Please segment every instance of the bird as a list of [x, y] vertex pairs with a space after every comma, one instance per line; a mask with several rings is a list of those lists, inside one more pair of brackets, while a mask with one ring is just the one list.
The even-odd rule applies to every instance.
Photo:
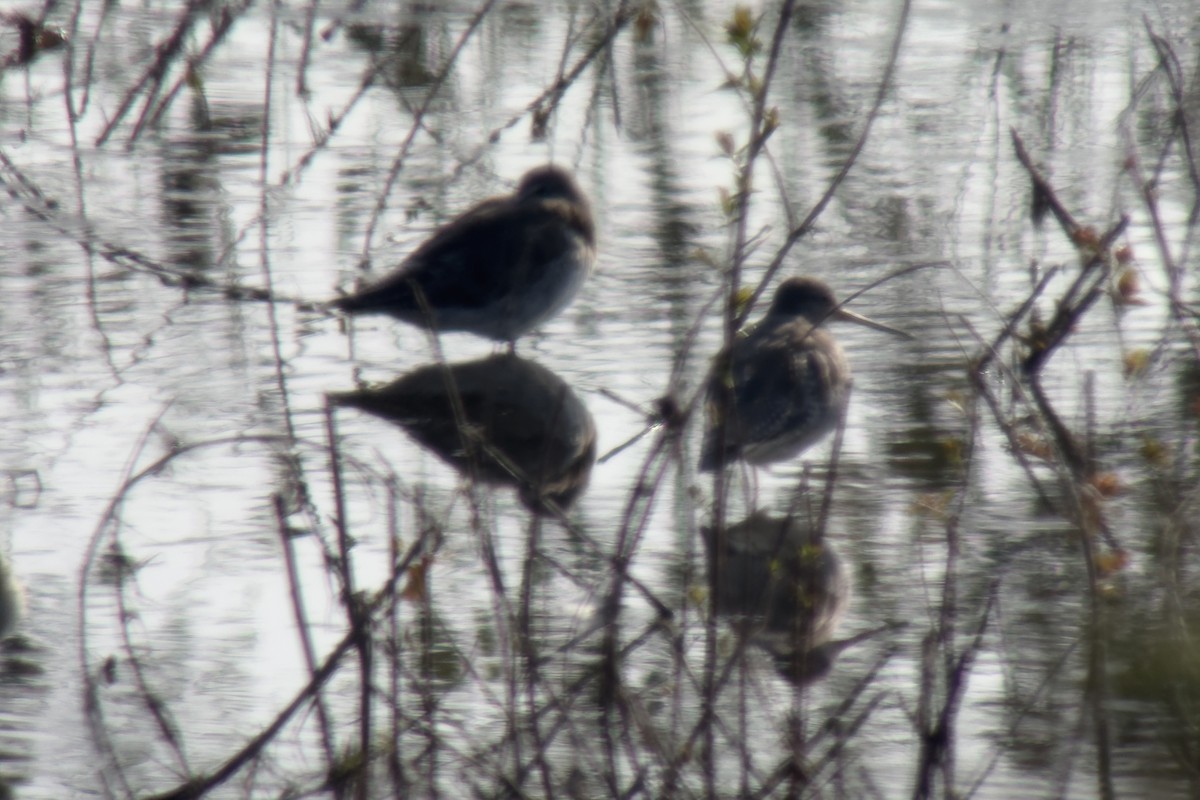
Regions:
[[454, 364], [435, 363], [420, 367], [384, 386], [328, 395], [333, 405], [357, 408], [400, 425], [417, 441], [459, 471], [488, 483], [516, 486], [522, 503], [537, 514], [548, 510], [547, 500], [566, 511], [587, 487], [596, 455], [596, 431], [592, 415], [562, 378], [534, 361], [506, 352], [478, 360]]
[[803, 685], [827, 674], [837, 656], [848, 644], [831, 639], [849, 604], [851, 588], [842, 560], [832, 546], [815, 535], [806, 520], [794, 516], [776, 517], [758, 510], [744, 520], [725, 526], [723, 532], [709, 526], [702, 530], [710, 566], [710, 583], [716, 614], [733, 618], [738, 634], [771, 653], [784, 677]]
[[512, 345], [517, 338], [553, 317], [574, 298], [594, 266], [596, 255], [595, 227], [588, 200], [572, 176], [557, 165], [544, 165], [526, 172], [513, 195], [486, 199], [434, 232], [396, 270], [373, 285], [332, 301], [331, 306], [346, 313], [381, 313], [435, 331], [465, 331]]
[[707, 380], [707, 424], [699, 462], [700, 471], [713, 472], [739, 460], [758, 465], [790, 459], [814, 444], [839, 425], [848, 404], [852, 381], [850, 367], [843, 350], [823, 324], [831, 319], [851, 321], [909, 339], [910, 335], [839, 307], [832, 290], [822, 281], [809, 277], [792, 277], [779, 284], [765, 317], [715, 358]]

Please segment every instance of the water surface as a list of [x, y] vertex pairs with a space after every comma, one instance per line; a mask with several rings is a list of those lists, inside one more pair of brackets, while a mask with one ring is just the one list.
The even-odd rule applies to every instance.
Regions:
[[[298, 635], [279, 509], [318, 664], [347, 634], [335, 520], [351, 533], [354, 591], [385, 590], [395, 555], [420, 540], [437, 549], [424, 574], [429, 600], [376, 614], [372, 793], [503, 795], [506, 780], [532, 795], [784, 793], [772, 776], [799, 735], [813, 795], [904, 797], [924, 792], [943, 796], [1188, 797], [1196, 794], [1196, 448], [1199, 388], [1194, 306], [1171, 310], [1167, 258], [1187, 264], [1198, 197], [1173, 122], [1178, 108], [1142, 16], [1175, 52], [1183, 109], [1195, 130], [1196, 14], [1189, 4], [916, 2], [906, 23], [891, 86], [853, 168], [778, 273], [818, 275], [845, 296], [903, 267], [923, 267], [862, 294], [852, 308], [914, 334], [910, 342], [847, 325], [835, 329], [856, 373], [827, 530], [856, 587], [841, 636], [892, 626], [846, 651], [826, 680], [797, 691], [756, 647], [741, 652], [728, 625], [708, 625], [699, 530], [714, 514], [712, 478], [695, 473], [701, 415], [678, 436], [660, 427], [597, 467], [567, 526], [532, 519], [509, 488], [467, 490], [457, 474], [395, 427], [356, 411], [336, 413], [344, 511], [329, 467], [325, 393], [392, 378], [439, 358], [424, 333], [381, 317], [343, 322], [311, 305], [397, 263], [438, 225], [547, 160], [572, 168], [594, 205], [600, 264], [573, 305], [519, 345], [519, 352], [560, 376], [591, 410], [604, 454], [641, 431], [660, 396], [688, 405], [723, 339], [720, 302], [735, 233], [721, 196], [734, 191], [737, 166], [718, 137], [744, 148], [751, 127], [748, 101], [725, 84], [744, 69], [725, 31], [734, 9], [716, 3], [659, 3], [653, 16], [604, 38], [621, 7], [571, 2], [476, 7], [397, 3], [227, 7], [229, 31], [206, 53], [222, 12], [199, 14], [181, 41], [195, 76], [170, 57], [161, 89], [148, 93], [155, 57], [185, 17], [178, 4], [57, 6], [50, 18], [70, 39], [0, 77], [0, 179], [4, 184], [0, 398], [6, 421], [0, 456], [7, 483], [2, 546], [29, 596], [18, 638], [0, 647], [0, 774], [15, 797], [150, 796], [214, 771], [277, 716], [311, 679]], [[890, 2], [799, 5], [783, 36], [769, 96], [780, 123], [755, 171], [742, 282], [756, 286], [778, 249], [846, 163], [867, 122], [902, 15]], [[1000, 413], [977, 401], [969, 370], [1046, 271], [1058, 269], [1037, 306], [1044, 323], [1081, 269], [1081, 253], [1052, 220], [1033, 224], [1029, 175], [1015, 157], [1010, 132], [1018, 132], [1072, 215], [1102, 233], [1121, 217], [1141, 289], [1132, 306], [1101, 297], [1041, 374], [1049, 402], [1121, 491], [1093, 502], [1083, 524], [1020, 378], [1010, 341], [985, 376]], [[361, 673], [349, 656], [322, 692], [327, 722], [308, 704], [257, 759], [212, 796], [260, 797], [320, 787], [339, 756], [358, 749]], [[735, 475], [730, 516], [753, 505], [782, 513], [806, 485], [804, 508], [819, 506], [830, 441], [756, 476], [751, 496]], [[604, 633], [627, 649], [616, 668], [619, 701], [606, 708], [575, 682], [604, 661]], [[712, 760], [687, 735], [700, 720], [707, 670], [735, 661], [716, 702]], [[441, 357], [456, 363], [489, 355], [492, 343], [452, 333], [440, 339]], [[761, 76], [781, 4], [761, 3], [755, 73]], [[517, 632], [526, 629], [543, 660], [534, 681]], [[1080, 542], [1092, 535], [1104, 577], [1090, 579]], [[619, 625], [592, 625], [621, 584]], [[1155, 218], [1129, 167], [1155, 177]], [[279, 303], [242, 299], [230, 287], [268, 289]], [[583, 65], [550, 108], [551, 86]], [[674, 615], [661, 628], [649, 593]], [[1185, 272], [1182, 299], [1195, 301], [1194, 278]]]

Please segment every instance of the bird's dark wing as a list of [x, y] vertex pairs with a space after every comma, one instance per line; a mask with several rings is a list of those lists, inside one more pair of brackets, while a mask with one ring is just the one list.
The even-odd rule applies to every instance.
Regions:
[[749, 358], [734, 361], [733, 368], [735, 378], [733, 414], [746, 442], [751, 443], [772, 438], [803, 419], [808, 403], [802, 403], [806, 385], [807, 361], [784, 346], [760, 348]]
[[439, 230], [419, 247], [395, 272], [374, 286], [337, 302], [338, 307], [348, 311], [385, 310], [420, 310], [413, 291], [413, 284], [419, 286], [431, 307], [473, 309], [486, 307], [525, 284], [537, 281], [558, 256], [565, 255], [573, 245], [571, 222], [572, 204], [559, 200], [518, 203], [510, 198], [495, 198], [484, 202]]
[[470, 279], [471, 244], [482, 244], [501, 227], [506, 214], [510, 214], [515, 204], [511, 197], [498, 197], [483, 201], [462, 215], [438, 229], [394, 271], [374, 284], [336, 301], [334, 305], [343, 311], [420, 311], [413, 288], [414, 284], [420, 287], [430, 304], [436, 306], [437, 299], [443, 296], [456, 279], [465, 298], [470, 299], [473, 284]]
[[[745, 449], [813, 424], [816, 417], [826, 405], [829, 384], [828, 366], [820, 349], [786, 325], [777, 331], [757, 330], [735, 344], [729, 356], [720, 357], [709, 380], [707, 403], [710, 423], [701, 458], [701, 469], [714, 470], [720, 463], [738, 458]], [[728, 392], [728, 407], [722, 415], [722, 394]], [[823, 335], [818, 330], [806, 334], [813, 337]]]

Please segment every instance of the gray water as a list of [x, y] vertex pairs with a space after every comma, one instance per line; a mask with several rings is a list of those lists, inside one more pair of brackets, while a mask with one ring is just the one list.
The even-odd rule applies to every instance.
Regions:
[[[723, 339], [718, 297], [733, 235], [719, 198], [736, 177], [717, 134], [748, 142], [749, 106], [725, 81], [743, 69], [724, 32], [731, 4], [662, 1], [644, 31], [630, 23], [568, 86], [538, 137], [527, 109], [600, 41], [617, 8], [588, 3], [498, 3], [470, 33], [442, 83], [437, 77], [471, 26], [472, 5], [381, 3], [227, 7], [235, 22], [188, 83], [175, 59], [151, 108], [177, 87], [152, 125], [142, 78], [182, 17], [177, 3], [58, 5], [48, 20], [69, 33], [69, 44], [0, 74], [0, 247], [0, 403], [5, 421], [0, 460], [7, 481], [0, 546], [27, 592], [27, 615], [0, 653], [0, 778], [15, 798], [144, 797], [213, 771], [275, 718], [308, 682], [273, 498], [299, 534], [290, 540], [318, 663], [345, 636], [348, 620], [322, 549], [337, 550], [324, 394], [394, 377], [437, 357], [424, 333], [383, 317], [344, 323], [314, 307], [371, 269], [386, 271], [443, 222], [548, 160], [571, 168], [594, 205], [601, 256], [576, 302], [517, 348], [570, 384], [593, 413], [603, 454], [639, 433], [659, 396], [691, 399]], [[932, 794], [985, 797], [1192, 797], [1198, 790], [1195, 522], [1200, 373], [1190, 341], [1196, 308], [1172, 316], [1164, 251], [1127, 162], [1151, 174], [1169, 137], [1175, 107], [1145, 22], [1175, 48], [1191, 130], [1197, 129], [1197, 12], [1191, 3], [917, 3], [905, 25], [891, 90], [849, 175], [779, 273], [818, 275], [844, 296], [903, 267], [923, 266], [856, 297], [853, 309], [914, 334], [908, 342], [846, 324], [835, 329], [856, 373], [828, 529], [856, 587], [841, 635], [894, 626], [847, 650], [825, 680], [797, 692], [752, 648], [719, 698], [712, 793], [732, 797], [766, 782], [798, 717], [814, 743], [812, 796], [905, 797], [916, 792], [923, 695], [940, 711], [950, 662], [969, 651], [952, 723], [952, 763], [939, 771]], [[362, 413], [336, 414], [356, 589], [378, 592], [390, 576], [389, 530], [409, 547], [434, 515], [443, 537], [427, 572], [428, 608], [401, 602], [393, 631], [381, 620], [375, 635], [420, 650], [423, 623], [435, 616], [435, 659], [407, 671], [400, 691], [380, 672], [373, 746], [402, 754], [414, 796], [500, 795], [510, 763], [492, 750], [511, 725], [509, 633], [460, 477], [394, 427]], [[1040, 502], [1030, 475], [1060, 496], [1054, 465], [1034, 458], [1028, 474], [984, 404], [972, 429], [969, 367], [1048, 268], [1061, 267], [1038, 304], [1044, 321], [1080, 268], [1080, 254], [1054, 223], [1032, 224], [1029, 175], [1015, 158], [1009, 129], [1018, 132], [1072, 214], [1102, 232], [1125, 213], [1142, 303], [1119, 307], [1106, 296], [1084, 317], [1042, 375], [1056, 409], [1122, 489], [1099, 509], [1127, 564], [1090, 583], [1076, 523]], [[672, 634], [652, 635], [619, 665], [638, 724], [608, 725], [582, 700], [547, 752], [563, 797], [663, 792], [661, 760], [696, 718], [706, 639], [699, 529], [712, 515], [713, 480], [694, 472], [702, 419], [690, 421], [630, 552], [629, 572], [674, 610]], [[756, 170], [744, 280], [751, 285], [846, 161], [867, 120], [901, 17], [896, 3], [864, 0], [800, 5], [783, 39], [769, 100], [781, 122]], [[597, 466], [568, 528], [545, 520], [531, 590], [538, 642], [550, 653], [586, 631], [611, 587], [613, 547], [659, 429]], [[326, 765], [316, 712], [307, 706], [277, 735], [267, 753], [211, 796], [264, 798], [321, 786]], [[1188, 219], [1199, 198], [1177, 140], [1165, 158], [1154, 194], [1166, 245], [1184, 267], [1184, 298], [1196, 302]], [[475, 493], [510, 597], [520, 590], [531, 520], [510, 489]], [[802, 480], [821, 487], [830, 441], [757, 475], [753, 503], [781, 512]], [[346, 662], [326, 691], [337, 752], [357, 743], [358, 665]], [[273, 305], [183, 288], [130, 260], [128, 252], [224, 286], [271, 288]], [[1033, 431], [1008, 372], [988, 371], [1008, 426]], [[624, 590], [621, 641], [631, 643], [655, 616], [640, 592]], [[552, 657], [551, 675], [565, 683], [597, 655], [595, 637]], [[922, 654], [950, 608], [953, 646], [930, 657], [936, 686], [922, 695]], [[447, 361], [487, 356], [493, 344], [462, 333], [440, 340]], [[220, 19], [215, 10], [196, 18], [183, 51], [198, 59]], [[682, 762], [677, 795], [705, 794], [699, 754]], [[755, 5], [767, 49], [780, 5]], [[436, 702], [435, 737], [416, 723], [420, 702]], [[423, 773], [418, 752], [431, 737], [443, 748]], [[408, 715], [398, 737], [386, 713], [391, 703]], [[719, 658], [735, 650], [729, 630], [717, 628]], [[542, 779], [525, 778], [527, 795], [550, 795]], [[816, 735], [834, 719], [840, 750]], [[686, 349], [681, 383], [670, 372]], [[18, 45], [10, 24], [0, 46]]]

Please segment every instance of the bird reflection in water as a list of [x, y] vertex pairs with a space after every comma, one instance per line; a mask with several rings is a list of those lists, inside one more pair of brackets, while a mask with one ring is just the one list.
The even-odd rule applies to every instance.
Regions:
[[[452, 365], [434, 364], [423, 366], [385, 386], [329, 395], [333, 404], [357, 408], [400, 425], [417, 441], [459, 471], [487, 483], [516, 486], [522, 503], [534, 512], [547, 511], [547, 501], [565, 510], [569, 508], [587, 487], [596, 454], [596, 430], [590, 412], [568, 385], [553, 372], [534, 362], [507, 352], [480, 360]], [[455, 407], [461, 408], [461, 426]]]
[[710, 566], [711, 589], [718, 614], [730, 617], [739, 636], [771, 653], [782, 676], [800, 686], [822, 678], [830, 671], [837, 656], [848, 647], [880, 631], [872, 631], [844, 640], [833, 640], [834, 633], [848, 605], [851, 588], [841, 559], [831, 546], [815, 537], [806, 521], [795, 517], [773, 517], [759, 511], [742, 521], [728, 526], [721, 536], [711, 527], [703, 530]]

